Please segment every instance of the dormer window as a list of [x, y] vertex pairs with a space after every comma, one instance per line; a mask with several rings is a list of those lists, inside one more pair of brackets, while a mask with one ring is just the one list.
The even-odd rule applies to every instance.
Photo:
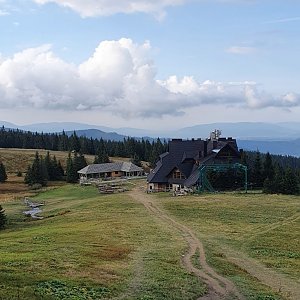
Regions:
[[174, 171], [172, 175], [172, 178], [177, 179], [185, 179], [185, 175], [184, 174], [180, 172], [181, 171], [177, 169], [175, 170]]

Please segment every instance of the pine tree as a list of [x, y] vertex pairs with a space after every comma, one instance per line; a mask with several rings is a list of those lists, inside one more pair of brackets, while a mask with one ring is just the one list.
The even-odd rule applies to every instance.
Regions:
[[274, 177], [275, 173], [273, 164], [272, 159], [272, 158], [269, 152], [267, 152], [263, 165], [263, 179], [269, 178], [272, 181]]
[[141, 166], [141, 162], [139, 157], [135, 152], [134, 154], [131, 158], [130, 161], [137, 166]]
[[295, 175], [290, 168], [288, 168], [285, 173], [283, 180], [283, 188], [282, 193], [286, 194], [290, 194], [294, 195], [299, 194], [299, 183], [296, 176]]
[[49, 177], [47, 169], [45, 162], [45, 161], [41, 156], [40, 163], [40, 169], [41, 175], [40, 182], [39, 182], [42, 186], [46, 186], [47, 184], [47, 180], [48, 182]]
[[104, 149], [99, 148], [97, 152], [97, 156], [96, 154], [94, 161], [94, 164], [108, 163], [110, 162], [109, 157], [107, 153]]
[[0, 183], [2, 183], [6, 181], [7, 180], [7, 176], [5, 167], [1, 161], [0, 166]]
[[73, 161], [71, 157], [71, 154], [70, 151], [68, 157], [67, 162], [66, 177], [66, 181], [69, 183], [76, 183], [77, 181], [77, 174], [74, 168]]
[[53, 180], [54, 175], [52, 163], [49, 151], [48, 150], [44, 160], [44, 163], [47, 171], [48, 177], [49, 180]]
[[5, 214], [5, 210], [3, 209], [1, 205], [0, 206], [0, 229], [3, 229], [7, 223], [7, 218]]
[[28, 167], [26, 175], [24, 179], [24, 182], [29, 185], [38, 184], [40, 184], [44, 186], [47, 184], [48, 176], [48, 175], [44, 160], [39, 158], [39, 154], [36, 150], [35, 158], [32, 165]]
[[61, 180], [64, 175], [64, 170], [62, 166], [60, 161], [58, 161], [58, 169], [57, 167], [58, 174], [57, 172], [58, 176], [58, 180]]
[[262, 175], [262, 171], [261, 158], [259, 150], [258, 152], [257, 150], [256, 154], [253, 171], [252, 174], [252, 181], [254, 185], [254, 187], [259, 188], [263, 186]]
[[24, 182], [29, 185], [33, 184], [32, 183], [32, 179], [33, 181], [32, 176], [32, 170], [30, 165], [29, 164], [24, 178]]
[[81, 153], [80, 152], [79, 157], [77, 153], [76, 152], [74, 156], [73, 163], [74, 169], [77, 175], [77, 179], [79, 176], [80, 175], [76, 172], [87, 166], [87, 163], [85, 159], [83, 154]]
[[159, 155], [163, 153], [164, 151], [164, 146], [160, 140], [159, 138], [156, 140], [157, 141], [152, 143], [152, 150], [149, 159], [149, 161], [152, 167], [154, 167], [156, 162], [158, 161], [159, 157]]
[[81, 148], [80, 141], [75, 131], [74, 131], [70, 138], [70, 149], [68, 150], [72, 151], [79, 152]]

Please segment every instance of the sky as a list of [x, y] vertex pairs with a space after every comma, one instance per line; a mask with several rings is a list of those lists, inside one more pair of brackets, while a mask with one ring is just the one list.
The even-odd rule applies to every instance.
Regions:
[[0, 120], [22, 125], [41, 122], [63, 122], [68, 121], [115, 127], [129, 127], [155, 129], [171, 129], [205, 123], [250, 121], [271, 122], [300, 121], [300, 1], [292, 0], [103, 0], [0, 0]]

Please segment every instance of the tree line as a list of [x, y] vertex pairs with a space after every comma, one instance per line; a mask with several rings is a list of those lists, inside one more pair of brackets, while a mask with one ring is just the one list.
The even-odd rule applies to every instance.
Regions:
[[151, 141], [143, 139], [137, 139], [129, 137], [124, 139], [123, 141], [117, 141], [89, 138], [82, 136], [77, 136], [75, 130], [70, 136], [63, 131], [62, 133], [48, 133], [28, 132], [20, 130], [9, 129], [9, 130], [2, 127], [0, 130], [0, 148], [40, 149], [44, 149], [54, 151], [73, 151], [77, 153], [96, 155], [99, 157], [129, 157], [133, 158], [137, 161], [141, 160], [150, 162], [153, 167], [159, 155], [167, 150], [168, 145], [166, 140], [161, 141], [158, 137], [156, 140]]
[[251, 187], [259, 189], [263, 189], [263, 192], [268, 193], [295, 194], [299, 194], [300, 175], [299, 158], [291, 157], [287, 156], [271, 155], [270, 153], [262, 154], [258, 151], [254, 152], [247, 152], [242, 155], [241, 162], [248, 167], [249, 179], [250, 188]]
[[64, 175], [64, 170], [60, 162], [56, 158], [55, 156], [51, 157], [48, 150], [45, 158], [39, 155], [38, 150], [35, 154], [35, 157], [32, 164], [28, 166], [24, 181], [28, 185], [32, 186], [36, 184], [43, 186], [47, 185], [47, 181], [58, 181], [63, 179]]
[[[49, 180], [60, 180], [65, 174], [67, 182], [76, 182], [78, 178], [77, 171], [87, 165], [83, 154], [95, 155], [94, 163], [102, 163], [109, 162], [109, 157], [131, 157], [132, 162], [139, 164], [140, 160], [148, 161], [153, 168], [160, 155], [168, 150], [168, 146], [167, 141], [158, 139], [151, 141], [142, 139], [126, 138], [122, 141], [115, 141], [82, 137], [77, 136], [75, 131], [69, 136], [65, 132], [59, 133], [39, 133], [27, 132], [19, 130], [6, 130], [3, 126], [0, 132], [0, 147], [5, 148], [16, 148], [45, 149], [55, 151], [68, 151], [74, 153], [74, 157], [69, 156], [65, 172], [55, 157], [51, 158], [48, 153], [44, 159], [37, 154], [33, 165], [28, 168], [25, 180], [29, 184], [38, 181], [32, 174], [37, 173], [39, 178], [40, 184], [44, 184]], [[266, 192], [286, 193], [284, 192], [296, 193], [300, 175], [300, 159], [295, 157], [278, 155], [262, 154], [258, 151], [254, 152], [243, 152], [240, 162], [248, 167], [248, 180], [250, 188], [259, 189], [263, 189]], [[212, 173], [210, 177], [213, 183], [225, 189], [241, 186], [243, 181], [241, 171], [228, 170], [227, 174], [222, 174]], [[7, 178], [3, 164], [0, 164], [0, 181], [4, 182]], [[288, 185], [294, 185], [291, 191], [286, 190]]]
[[[265, 193], [288, 194], [299, 194], [300, 175], [299, 158], [286, 156], [272, 155], [270, 153], [262, 154], [258, 151], [254, 152], [242, 152], [240, 164], [247, 166], [247, 183], [248, 189], [254, 189], [261, 190]], [[245, 186], [245, 173], [241, 170], [232, 168], [228, 168], [228, 170], [220, 172], [216, 171], [209, 171], [208, 176], [209, 180], [214, 188], [220, 190], [226, 190], [243, 189]]]

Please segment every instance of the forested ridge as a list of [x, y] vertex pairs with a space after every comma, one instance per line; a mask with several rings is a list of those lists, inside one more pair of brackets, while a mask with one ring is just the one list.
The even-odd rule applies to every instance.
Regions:
[[[59, 133], [39, 133], [27, 132], [19, 130], [8, 130], [3, 127], [0, 131], [0, 148], [43, 149], [55, 151], [65, 151], [77, 153], [80, 159], [85, 154], [95, 155], [95, 163], [100, 163], [109, 161], [109, 157], [131, 157], [132, 161], [137, 163], [141, 160], [149, 162], [153, 168], [160, 155], [168, 150], [168, 141], [157, 138], [151, 142], [143, 139], [139, 140], [130, 137], [126, 138], [122, 141], [115, 141], [82, 137], [77, 136], [76, 132], [69, 136], [65, 132]], [[300, 158], [289, 156], [262, 154], [259, 151], [255, 152], [244, 152], [240, 162], [248, 166], [248, 177], [250, 186], [256, 188], [263, 188], [282, 191], [284, 189], [279, 186], [287, 185], [286, 181], [291, 179], [284, 179], [285, 177], [294, 178], [299, 182], [300, 174]], [[234, 176], [224, 176], [231, 179], [230, 182], [225, 183], [223, 179], [220, 183], [225, 187], [234, 187]], [[214, 175], [215, 181], [219, 181], [220, 175]], [[78, 164], [75, 158], [75, 165]], [[268, 169], [272, 170], [269, 173]]]
[[94, 155], [99, 155], [100, 152], [111, 157], [134, 157], [138, 160], [147, 161], [154, 165], [159, 155], [167, 150], [168, 145], [166, 140], [160, 140], [159, 138], [152, 142], [143, 139], [139, 140], [130, 137], [126, 138], [122, 141], [101, 140], [80, 136], [82, 137], [77, 136], [76, 132], [69, 136], [65, 132], [59, 133], [39, 133], [27, 132], [19, 130], [8, 130], [3, 127], [0, 131], [0, 148], [38, 149], [43, 149], [55, 151], [74, 151], [78, 153]]

